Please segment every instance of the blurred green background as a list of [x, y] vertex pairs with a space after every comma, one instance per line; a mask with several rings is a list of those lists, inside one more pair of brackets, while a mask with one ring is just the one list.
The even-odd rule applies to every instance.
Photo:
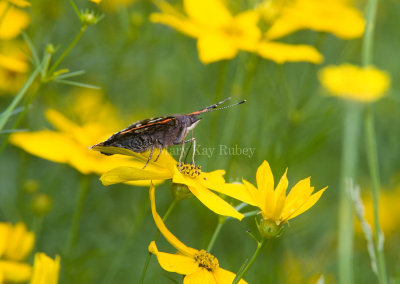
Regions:
[[[337, 209], [342, 133], [343, 102], [327, 96], [321, 88], [315, 74], [323, 66], [306, 63], [288, 63], [280, 65], [243, 51], [233, 60], [204, 65], [199, 61], [195, 41], [165, 26], [149, 22], [149, 14], [157, 10], [150, 1], [137, 1], [113, 11], [86, 1], [75, 1], [79, 8], [90, 8], [106, 15], [98, 24], [90, 27], [60, 66], [73, 70], [85, 70], [79, 81], [99, 86], [106, 99], [116, 107], [126, 126], [136, 120], [176, 113], [189, 113], [231, 96], [231, 102], [247, 99], [247, 103], [228, 110], [206, 114], [193, 133], [202, 147], [218, 147], [222, 145], [256, 148], [253, 157], [227, 155], [197, 156], [196, 161], [207, 171], [224, 168], [226, 181], [239, 181], [244, 178], [254, 183], [256, 170], [263, 160], [268, 160], [277, 181], [288, 166], [289, 188], [298, 180], [310, 176], [315, 189], [330, 186], [316, 206], [292, 221], [284, 236], [268, 243], [245, 278], [250, 283], [314, 283], [322, 273], [328, 283], [336, 282]], [[60, 283], [138, 283], [147, 254], [147, 247], [156, 230], [150, 213], [147, 188], [124, 185], [103, 186], [96, 175], [83, 176], [68, 165], [54, 163], [31, 155], [11, 145], [7, 145], [0, 158], [0, 220], [11, 222], [24, 221], [30, 229], [41, 227], [34, 250], [62, 256]], [[392, 198], [400, 201], [400, 106], [398, 53], [400, 49], [400, 1], [380, 1], [374, 43], [374, 61], [377, 66], [388, 71], [392, 77], [392, 87], [389, 96], [376, 103], [376, 125], [380, 172], [385, 192], [399, 193]], [[79, 31], [80, 23], [69, 1], [36, 0], [27, 10], [32, 16], [27, 33], [41, 54], [50, 42], [62, 51]], [[219, 218], [195, 198], [179, 202], [167, 222], [168, 228], [186, 244], [197, 249], [206, 247]], [[246, 257], [253, 253], [255, 244], [245, 231], [256, 232], [254, 218], [241, 221], [229, 220], [223, 229], [212, 252], [219, 260], [220, 266], [236, 272]], [[74, 121], [73, 114], [66, 111], [73, 102], [74, 87], [53, 83], [42, 87], [19, 128], [32, 130], [53, 129], [44, 117], [44, 109], [53, 107]], [[323, 65], [347, 62], [360, 64], [361, 39], [345, 41], [330, 35], [305, 30], [286, 38], [287, 43], [300, 41], [313, 45], [326, 57]], [[78, 242], [72, 252], [66, 255], [65, 248], [82, 179], [89, 179], [90, 188], [84, 207]], [[356, 283], [377, 283], [371, 268], [363, 235], [356, 232], [355, 261]], [[392, 223], [395, 229], [385, 236], [388, 273], [399, 281], [399, 223]], [[31, 208], [33, 193], [26, 193], [26, 183], [31, 180], [37, 182], [39, 192], [48, 194], [53, 199], [53, 208], [44, 218], [36, 217]], [[163, 271], [153, 256], [145, 283], [174, 283], [172, 278], [180, 282], [181, 276]], [[358, 182], [365, 193], [370, 189], [363, 134], [360, 140], [360, 157], [358, 165]], [[157, 192], [158, 210], [162, 216], [171, 201], [170, 182], [165, 182]], [[10, 95], [0, 97], [0, 108], [4, 109], [12, 99]], [[233, 4], [242, 9], [255, 5], [251, 0]], [[159, 239], [160, 250], [175, 252], [166, 242]], [[395, 218], [386, 222], [400, 222]]]

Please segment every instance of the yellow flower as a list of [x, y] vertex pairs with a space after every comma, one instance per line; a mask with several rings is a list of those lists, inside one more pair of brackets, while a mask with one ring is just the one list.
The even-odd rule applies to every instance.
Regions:
[[35, 237], [33, 233], [28, 231], [23, 223], [18, 223], [14, 226], [8, 223], [0, 223], [0, 279], [2, 278], [6, 282], [26, 282], [31, 277], [31, 266], [22, 262], [26, 258], [33, 248]]
[[[184, 280], [184, 284], [199, 283], [211, 283], [220, 284], [231, 283], [235, 277], [235, 274], [220, 267], [219, 264], [218, 259], [204, 250], [197, 250], [187, 246], [178, 239], [169, 231], [156, 211], [155, 196], [155, 189], [154, 185], [150, 185], [150, 191], [151, 209], [156, 226], [170, 244], [178, 250], [178, 253], [172, 254], [158, 251], [156, 244], [153, 240], [149, 246], [149, 251], [155, 255], [161, 267], [167, 271], [185, 275]], [[248, 283], [245, 281], [240, 279], [239, 283]]]
[[9, 3], [2, 1], [0, 3], [0, 15], [4, 15], [1, 20], [0, 31], [0, 39], [10, 39], [18, 36], [22, 29], [25, 29], [28, 25], [30, 21], [29, 15], [24, 11], [13, 6], [9, 6]]
[[163, 13], [156, 13], [151, 15], [151, 21], [166, 24], [187, 35], [196, 38], [200, 61], [205, 64], [225, 59], [231, 59], [235, 57], [239, 50], [254, 52], [267, 59], [272, 60], [278, 63], [304, 61], [315, 63], [320, 63], [323, 59], [322, 55], [313, 47], [308, 45], [297, 45], [273, 42], [267, 37], [263, 39], [258, 24], [261, 9], [255, 9], [242, 12], [235, 16], [231, 14], [222, 1], [218, 0], [184, 0], [184, 8], [187, 16], [181, 14], [174, 8], [164, 1], [157, 2], [160, 9]]
[[32, 276], [29, 284], [57, 284], [59, 275], [60, 263], [60, 257], [56, 256], [54, 260], [43, 253], [36, 253], [35, 256]]
[[268, 59], [280, 64], [287, 62], [301, 62], [303, 61], [318, 64], [323, 61], [323, 56], [319, 53], [317, 49], [309, 45], [299, 45], [289, 44], [265, 40], [260, 42], [257, 48], [257, 52], [262, 58]]
[[200, 167], [196, 167], [186, 164], [182, 165], [180, 173], [178, 166], [178, 162], [164, 149], [157, 161], [153, 158], [143, 170], [143, 167], [148, 160], [149, 152], [141, 153], [136, 153], [126, 149], [113, 147], [100, 147], [98, 146], [93, 149], [102, 152], [116, 154], [115, 153], [133, 156], [139, 163], [135, 166], [126, 167], [126, 166], [116, 168], [102, 175], [100, 179], [104, 185], [108, 185], [125, 182], [143, 180], [149, 181], [154, 180], [158, 181], [162, 180], [171, 179], [173, 183], [182, 184], [186, 185], [192, 194], [211, 210], [218, 214], [226, 216], [230, 216], [241, 220], [244, 216], [235, 210], [232, 206], [210, 190], [216, 191], [240, 200], [247, 200], [247, 192], [242, 188], [236, 187], [231, 189], [225, 182], [223, 177], [225, 170], [217, 170], [209, 173], [201, 171]]
[[28, 61], [26, 56], [25, 45], [18, 42], [5, 42], [0, 48], [0, 95], [8, 93], [15, 93], [20, 90], [26, 79], [28, 70], [29, 72], [29, 66]]
[[8, 2], [20, 7], [27, 7], [31, 5], [30, 2], [23, 0], [7, 0]]
[[288, 181], [285, 172], [274, 190], [274, 179], [268, 162], [264, 161], [260, 166], [257, 171], [256, 177], [257, 181], [257, 188], [253, 185], [245, 180], [243, 182], [252, 200], [249, 204], [257, 206], [261, 211], [262, 216], [264, 220], [271, 220], [278, 226], [299, 215], [311, 208], [319, 199], [326, 188], [323, 189], [313, 194], [314, 187], [310, 187], [310, 178], [307, 178], [300, 181], [291, 189], [288, 195], [285, 194], [288, 186]]
[[[383, 232], [384, 232], [385, 236], [395, 236], [399, 230], [400, 226], [400, 209], [398, 205], [400, 201], [400, 184], [393, 189], [381, 189], [379, 197], [379, 223]], [[373, 200], [371, 194], [368, 194], [363, 200], [364, 205], [365, 209], [365, 218], [368, 223], [374, 228], [373, 208]], [[358, 226], [356, 228], [359, 233], [363, 233], [362, 232], [361, 226]], [[360, 223], [357, 221], [357, 225]]]
[[251, 52], [255, 50], [261, 36], [261, 32], [257, 25], [259, 18], [258, 12], [254, 10], [245, 11], [233, 16], [221, 0], [184, 0], [184, 9], [187, 15], [182, 15], [165, 1], [161, 1], [157, 2], [162, 13], [155, 13], [151, 15], [151, 21], [158, 23], [162, 23], [168, 25], [181, 32], [197, 39], [197, 45], [200, 61], [205, 64], [225, 59], [231, 59], [235, 57], [240, 50], [249, 51]]
[[[55, 162], [68, 164], [84, 174], [101, 174], [109, 170], [118, 166], [136, 166], [138, 162], [123, 156], [116, 156], [108, 157], [89, 150], [88, 147], [103, 139], [107, 138], [115, 129], [121, 128], [121, 124], [115, 120], [115, 109], [109, 104], [104, 102], [103, 98], [100, 93], [93, 91], [85, 91], [78, 94], [78, 98], [72, 108], [72, 112], [84, 122], [77, 124], [71, 121], [59, 112], [53, 109], [48, 109], [45, 114], [47, 118], [58, 131], [44, 130], [33, 132], [23, 132], [11, 134], [10, 142], [15, 145], [36, 156]], [[148, 185], [148, 182], [136, 182], [135, 185]]]
[[92, 2], [96, 4], [100, 4], [101, 2], [101, 0], [89, 0]]
[[322, 69], [319, 73], [319, 79], [321, 83], [333, 96], [363, 102], [372, 102], [377, 100], [382, 97], [385, 91], [389, 88], [390, 82], [390, 76], [385, 72], [378, 69], [373, 66], [364, 67], [364, 68], [348, 64], [344, 64], [337, 66], [329, 66]]
[[302, 29], [309, 29], [322, 32], [332, 33], [341, 38], [345, 39], [349, 39], [361, 37], [363, 33], [365, 25], [364, 19], [361, 13], [350, 5], [340, 0], [295, 0], [293, 1], [286, 1], [279, 16], [273, 22], [271, 27], [266, 33], [267, 39], [274, 39], [283, 37]]
[[103, 0], [105, 1], [99, 0], [90, 0], [98, 4], [101, 2], [101, 4], [104, 9], [105, 10], [109, 12], [116, 12], [121, 8], [130, 6], [132, 4], [138, 0]]

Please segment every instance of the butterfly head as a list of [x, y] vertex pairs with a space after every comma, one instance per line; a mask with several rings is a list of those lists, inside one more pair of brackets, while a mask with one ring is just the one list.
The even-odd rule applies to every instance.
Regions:
[[193, 130], [196, 125], [200, 122], [201, 118], [197, 117], [194, 115], [188, 115], [190, 116], [185, 116], [185, 123], [188, 131]]

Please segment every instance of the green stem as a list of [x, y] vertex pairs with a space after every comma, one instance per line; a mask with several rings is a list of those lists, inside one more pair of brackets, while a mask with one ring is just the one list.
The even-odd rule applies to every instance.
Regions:
[[[367, 149], [367, 155], [372, 187], [373, 209], [375, 232], [375, 247], [377, 258], [377, 264], [379, 283], [383, 284], [387, 284], [387, 278], [384, 251], [384, 236], [379, 223], [379, 201], [380, 181], [378, 165], [378, 161], [376, 145], [374, 125], [374, 118], [372, 105], [368, 105], [366, 110], [365, 123], [365, 130]], [[378, 3], [378, 0], [369, 0], [367, 5], [366, 16], [366, 22], [365, 33], [363, 38], [362, 53], [362, 65], [367, 66], [372, 63], [373, 47], [373, 38], [375, 26]]]
[[218, 236], [221, 230], [227, 219], [228, 218], [224, 217], [220, 216], [222, 217], [218, 217], [218, 223], [216, 227], [209, 243], [206, 250], [208, 251], [206, 252], [211, 252], [211, 251]]
[[375, 235], [375, 246], [377, 258], [377, 263], [379, 283], [383, 284], [387, 283], [386, 267], [385, 263], [384, 250], [384, 236], [380, 226], [379, 219], [379, 203], [380, 181], [378, 166], [378, 159], [377, 155], [374, 125], [374, 117], [371, 104], [366, 109], [365, 124], [366, 141], [367, 149], [367, 154], [372, 186], [373, 210], [374, 219]]
[[[145, 276], [152, 256], [153, 255], [149, 252], [147, 256], [143, 270], [141, 276], [140, 283], [143, 284], [144, 282]], [[179, 200], [175, 198], [171, 203], [168, 208], [162, 219], [163, 219], [164, 223], [166, 221], [173, 209], [176, 205], [178, 201]], [[157, 241], [161, 231], [157, 230], [153, 238], [154, 243], [155, 242]]]
[[353, 206], [352, 201], [348, 187], [348, 180], [355, 180], [356, 174], [356, 169], [358, 157], [358, 145], [362, 105], [349, 101], [345, 101], [346, 107], [344, 121], [344, 128], [342, 149], [341, 182], [339, 196], [339, 224], [338, 247], [338, 265], [339, 283], [348, 284], [353, 282], [353, 219]]
[[68, 54], [71, 50], [76, 44], [79, 40], [85, 31], [87, 27], [86, 25], [83, 25], [80, 30], [78, 34], [76, 35], [74, 39], [67, 48], [56, 61], [52, 66], [49, 71], [47, 75], [47, 78], [51, 77], [55, 70], [62, 61]]
[[14, 110], [25, 94], [36, 78], [40, 70], [38, 66], [27, 80], [24, 85], [15, 97], [11, 103], [4, 112], [0, 114], [0, 129], [1, 131], [8, 120], [13, 110]]
[[237, 283], [242, 279], [254, 262], [262, 248], [265, 243], [266, 238], [264, 238], [259, 242], [257, 242], [257, 247], [253, 255], [250, 260], [247, 264], [245, 268], [238, 274], [236, 276], [232, 283], [232, 284], [236, 284]]
[[370, 65], [372, 62], [373, 37], [373, 35], [375, 26], [375, 22], [377, 9], [378, 0], [368, 0], [367, 8], [366, 13], [366, 22], [365, 31], [363, 39], [362, 50], [362, 65], [365, 66]]
[[67, 249], [67, 253], [71, 252], [71, 251], [75, 245], [78, 239], [80, 225], [83, 211], [83, 208], [87, 194], [89, 190], [90, 180], [90, 176], [86, 175], [81, 175], [81, 184], [77, 203], [73, 217]]
[[[17, 129], [26, 115], [29, 108], [29, 107], [38, 93], [39, 87], [40, 89], [40, 84], [37, 85], [39, 85], [35, 92], [31, 95], [29, 96], [24, 105], [24, 108], [22, 112], [18, 114], [17, 118], [16, 118], [14, 123], [12, 127], [12, 129]], [[11, 133], [7, 135], [6, 136], [4, 140], [0, 146], [0, 155], [4, 150], [7, 145], [8, 145], [10, 136], [11, 136]]]

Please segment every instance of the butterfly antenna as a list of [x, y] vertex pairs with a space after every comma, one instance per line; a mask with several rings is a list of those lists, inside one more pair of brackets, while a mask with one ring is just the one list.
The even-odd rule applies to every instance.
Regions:
[[197, 111], [191, 113], [188, 115], [196, 115], [209, 112], [216, 110], [220, 110], [224, 109], [241, 104], [247, 101], [245, 100], [244, 100], [235, 104], [228, 106], [220, 108], [217, 108], [219, 105], [231, 99], [231, 97], [229, 97], [225, 99], [224, 100], [212, 105]]
[[242, 104], [246, 102], [246, 100], [243, 100], [239, 102], [231, 105], [220, 108], [216, 108], [216, 107], [209, 109], [210, 108], [204, 109], [206, 110], [200, 113], [206, 113], [218, 110], [221, 110], [233, 107], [234, 106]]

